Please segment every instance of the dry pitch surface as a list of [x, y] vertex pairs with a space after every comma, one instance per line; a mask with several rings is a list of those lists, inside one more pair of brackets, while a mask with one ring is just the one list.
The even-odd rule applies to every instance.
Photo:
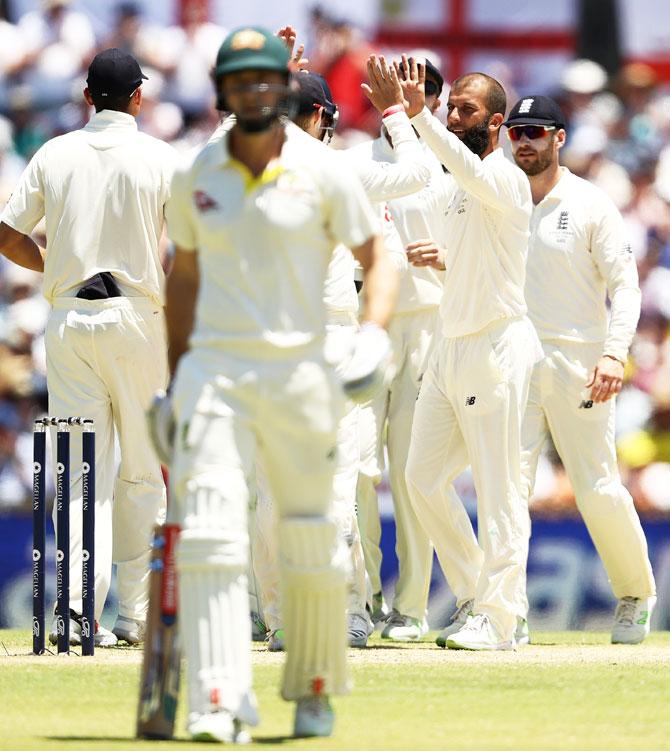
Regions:
[[[413, 645], [390, 644], [374, 637], [369, 648], [348, 652], [355, 686], [352, 696], [336, 700], [337, 723], [334, 738], [291, 740], [292, 708], [279, 699], [277, 689], [283, 656], [254, 647], [254, 672], [262, 723], [253, 733], [256, 746], [306, 750], [444, 751], [565, 751], [670, 750], [670, 633], [654, 633], [643, 646], [610, 646], [607, 633], [533, 633], [534, 644], [515, 653], [478, 653], [442, 651], [429, 640]], [[0, 711], [3, 717], [2, 750], [119, 751], [157, 748], [206, 749], [184, 738], [183, 693], [176, 740], [172, 742], [139, 742], [133, 738], [141, 650], [132, 647], [97, 651], [96, 658], [31, 656], [29, 632], [0, 631]]]

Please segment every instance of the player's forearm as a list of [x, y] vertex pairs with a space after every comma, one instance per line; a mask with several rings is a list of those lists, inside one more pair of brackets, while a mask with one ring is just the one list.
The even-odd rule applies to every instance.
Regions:
[[620, 288], [614, 294], [611, 301], [611, 312], [607, 338], [603, 350], [603, 355], [609, 355], [623, 362], [627, 359], [628, 351], [635, 333], [640, 313], [641, 296], [639, 288]]
[[197, 268], [196, 253], [185, 253], [177, 249], [173, 268], [167, 280], [166, 309], [166, 315], [168, 342], [168, 357], [171, 376], [173, 376], [181, 356], [189, 349], [189, 340], [194, 324], [196, 303], [199, 286], [199, 274]]
[[390, 322], [395, 306], [398, 288], [398, 274], [383, 247], [381, 238], [376, 237], [369, 241], [369, 247], [362, 246], [354, 254], [363, 267], [365, 297], [362, 321], [371, 321], [386, 328]]
[[38, 246], [29, 236], [19, 232], [3, 222], [0, 225], [0, 252], [9, 260], [25, 268], [39, 272], [44, 272], [44, 255], [45, 251]]

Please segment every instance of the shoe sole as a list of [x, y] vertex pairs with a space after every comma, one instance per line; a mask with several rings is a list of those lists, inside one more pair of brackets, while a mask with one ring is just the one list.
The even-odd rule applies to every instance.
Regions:
[[359, 638], [349, 639], [348, 644], [349, 648], [365, 648], [367, 645], [368, 637], [363, 638]]
[[451, 639], [446, 639], [446, 645], [448, 649], [456, 650], [477, 651], [516, 651], [516, 646], [510, 642], [505, 642], [494, 645], [487, 643], [465, 645], [457, 642]]
[[117, 638], [117, 642], [124, 642], [130, 645], [135, 645], [143, 643], [144, 639], [142, 638], [137, 638], [124, 633], [113, 630], [112, 632]]
[[417, 642], [421, 640], [423, 636], [393, 636], [389, 635], [385, 636], [382, 633], [381, 638], [387, 640], [399, 642]]

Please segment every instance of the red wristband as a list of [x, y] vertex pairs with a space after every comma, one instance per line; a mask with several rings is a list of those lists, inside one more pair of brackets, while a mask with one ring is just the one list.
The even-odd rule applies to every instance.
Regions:
[[392, 115], [400, 112], [404, 112], [404, 106], [401, 104], [397, 104], [391, 106], [384, 110], [382, 114], [382, 119]]

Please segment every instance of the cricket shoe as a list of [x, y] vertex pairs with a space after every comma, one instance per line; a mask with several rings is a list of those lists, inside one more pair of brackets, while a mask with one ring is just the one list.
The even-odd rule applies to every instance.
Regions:
[[300, 698], [296, 703], [296, 708], [294, 726], [294, 736], [299, 738], [304, 737], [326, 737], [332, 734], [334, 722], [334, 713], [327, 695], [315, 694]]
[[214, 742], [240, 744], [248, 744], [251, 740], [250, 734], [243, 728], [242, 723], [227, 710], [220, 710], [213, 712], [190, 714], [187, 723], [187, 731], [194, 741], [201, 742]]
[[146, 627], [146, 622], [118, 615], [112, 630], [112, 633], [117, 637], [118, 641], [124, 641], [131, 645], [141, 644], [145, 639]]
[[528, 623], [527, 620], [521, 617], [517, 617], [517, 626], [515, 632], [515, 642], [517, 646], [525, 646], [531, 643]]
[[372, 595], [372, 608], [370, 615], [372, 622], [375, 626], [379, 623], [386, 620], [389, 614], [389, 609], [384, 599], [383, 593], [381, 591]]
[[264, 642], [267, 637], [267, 627], [259, 613], [252, 610], [250, 614], [251, 622], [251, 638], [253, 642]]
[[348, 639], [349, 647], [358, 648], [363, 648], [367, 646], [368, 637], [374, 632], [374, 627], [370, 619], [366, 616], [355, 613], [347, 616]]
[[387, 619], [386, 624], [381, 634], [381, 638], [402, 642], [417, 641], [423, 636], [428, 633], [428, 626], [425, 618], [422, 620], [403, 615], [394, 609]]
[[[116, 646], [118, 641], [116, 636], [110, 631], [102, 626], [96, 620], [95, 627], [94, 645], [97, 647], [109, 647]], [[70, 609], [70, 618], [69, 627], [70, 637], [69, 642], [70, 646], [81, 646], [81, 615]], [[53, 645], [57, 644], [58, 638], [56, 624], [55, 618], [49, 635], [49, 642]]]
[[468, 616], [472, 615], [472, 608], [475, 601], [471, 599], [462, 603], [452, 615], [450, 619], [450, 623], [439, 633], [436, 639], [436, 644], [442, 648], [446, 648], [447, 638], [458, 631], [466, 623]]
[[466, 622], [459, 630], [448, 637], [446, 643], [448, 649], [457, 649], [483, 651], [516, 650], [515, 640], [504, 640], [486, 614], [475, 614], [468, 617]]
[[612, 644], [640, 644], [650, 632], [650, 625], [651, 617], [656, 601], [656, 597], [643, 598], [623, 597], [618, 602], [615, 613], [611, 639]]
[[276, 629], [270, 633], [267, 639], [268, 641], [268, 651], [273, 652], [281, 652], [285, 651], [285, 635], [283, 629]]

